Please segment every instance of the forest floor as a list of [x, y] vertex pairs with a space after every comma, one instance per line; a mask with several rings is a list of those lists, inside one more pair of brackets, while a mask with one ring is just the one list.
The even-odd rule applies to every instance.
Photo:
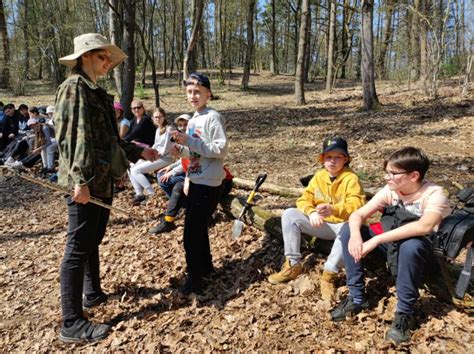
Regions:
[[[353, 351], [378, 350], [471, 352], [474, 341], [474, 320], [466, 313], [440, 300], [423, 288], [417, 307], [419, 322], [410, 343], [397, 347], [383, 341], [384, 333], [390, 326], [396, 301], [393, 285], [383, 273], [372, 273], [368, 281], [370, 310], [345, 323], [333, 323], [328, 318], [328, 305], [319, 297], [319, 283], [324, 257], [317, 252], [304, 251], [306, 274], [285, 285], [271, 286], [266, 280], [267, 276], [279, 268], [282, 260], [282, 244], [252, 226], [246, 226], [241, 237], [235, 242], [231, 237], [232, 220], [220, 210], [216, 224], [210, 231], [211, 247], [217, 274], [204, 296], [184, 298], [175, 290], [183, 279], [185, 267], [182, 239], [183, 219], [177, 221], [177, 230], [155, 237], [146, 233], [166, 206], [166, 200], [162, 192], [141, 207], [130, 207], [131, 190], [118, 194], [113, 204], [141, 215], [146, 221], [137, 221], [113, 213], [101, 250], [103, 288], [110, 296], [107, 303], [87, 313], [93, 320], [113, 323], [112, 334], [101, 342], [84, 345], [66, 346], [57, 340], [60, 327], [59, 269], [64, 247], [67, 215], [62, 196], [14, 177], [0, 175], [0, 206], [2, 222], [0, 228], [0, 347], [2, 351], [33, 351], [66, 350], [103, 351], [107, 350], [194, 351], [228, 350], [251, 351], [334, 349]], [[377, 83], [377, 88], [382, 108], [374, 113], [361, 112], [362, 92], [359, 85], [342, 80], [332, 94], [324, 94], [322, 81], [307, 85], [306, 106], [295, 106], [293, 102], [293, 77], [280, 75], [272, 77], [265, 74], [251, 76], [251, 90], [239, 90], [240, 75], [236, 74], [226, 85], [213, 87], [218, 99], [211, 104], [226, 117], [230, 146], [227, 162], [235, 176], [252, 180], [261, 172], [268, 172], [268, 182], [289, 187], [298, 187], [300, 177], [313, 173], [318, 166], [315, 159], [325, 136], [340, 135], [347, 139], [353, 160], [351, 164], [367, 188], [383, 186], [383, 158], [400, 146], [412, 145], [422, 147], [434, 162], [427, 178], [445, 187], [451, 195], [457, 191], [452, 182], [473, 187], [474, 96], [460, 100], [457, 80], [444, 81], [437, 100], [425, 99], [418, 87], [390, 82]], [[176, 81], [167, 79], [161, 83], [161, 105], [173, 117], [188, 110], [182, 90], [176, 87]], [[261, 193], [256, 198], [257, 204], [278, 213], [294, 204], [294, 200]], [[53, 92], [43, 87], [31, 95], [12, 99], [16, 104], [47, 105], [54, 101]], [[337, 297], [342, 298], [348, 293], [342, 276]], [[144, 103], [151, 110], [154, 102], [149, 97]], [[8, 101], [8, 93], [0, 92], [1, 101]], [[238, 195], [249, 192], [234, 190]]]

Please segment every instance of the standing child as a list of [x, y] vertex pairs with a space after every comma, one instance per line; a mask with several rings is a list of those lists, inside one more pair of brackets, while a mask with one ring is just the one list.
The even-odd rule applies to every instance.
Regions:
[[[405, 147], [393, 153], [384, 164], [386, 184], [367, 204], [350, 216], [348, 225], [341, 230], [341, 239], [349, 296], [330, 314], [334, 321], [345, 321], [347, 314], [357, 314], [368, 307], [365, 290], [364, 273], [364, 259], [370, 252], [387, 257], [388, 246], [391, 242], [397, 253], [397, 257], [390, 257], [389, 262], [396, 261], [396, 288], [398, 300], [394, 322], [384, 338], [397, 343], [408, 341], [415, 323], [414, 306], [419, 296], [418, 289], [425, 267], [433, 258], [431, 240], [426, 236], [437, 228], [443, 218], [449, 214], [449, 203], [441, 188], [423, 179], [429, 167], [429, 160], [421, 150], [413, 147]], [[364, 223], [374, 212], [383, 210], [386, 217], [381, 219], [385, 232], [376, 236]]]
[[214, 272], [209, 242], [208, 230], [212, 216], [218, 202], [220, 187], [225, 174], [223, 167], [224, 159], [227, 153], [227, 137], [223, 117], [216, 111], [206, 106], [212, 94], [209, 79], [204, 75], [197, 73], [192, 73], [184, 83], [188, 102], [195, 110], [194, 116], [189, 122], [186, 134], [178, 132], [173, 133], [175, 142], [184, 146], [180, 148], [180, 156], [191, 159], [187, 171], [187, 179], [189, 183], [185, 184], [184, 191], [188, 196], [186, 211], [184, 233], [184, 246], [186, 255], [187, 271], [188, 276], [185, 284], [181, 291], [186, 295], [193, 293], [202, 293], [203, 287], [203, 278]]
[[282, 216], [282, 227], [284, 243], [285, 261], [280, 272], [270, 275], [268, 279], [270, 283], [275, 284], [283, 283], [296, 278], [302, 271], [300, 247], [302, 233], [328, 240], [334, 240], [333, 246], [324, 267], [324, 271], [320, 282], [321, 296], [324, 300], [333, 300], [336, 290], [335, 283], [338, 271], [342, 268], [343, 262], [339, 232], [350, 214], [362, 206], [365, 201], [365, 195], [357, 175], [348, 166], [351, 159], [347, 147], [347, 142], [339, 137], [324, 140], [322, 152], [319, 156], [320, 162], [324, 165], [324, 169], [319, 170], [314, 176], [300, 198], [296, 202], [297, 208], [292, 208], [285, 210]]

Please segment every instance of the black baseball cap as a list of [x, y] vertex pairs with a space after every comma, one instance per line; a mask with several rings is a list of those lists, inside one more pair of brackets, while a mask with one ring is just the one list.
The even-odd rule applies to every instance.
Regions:
[[202, 74], [197, 72], [194, 72], [189, 75], [188, 79], [183, 81], [183, 84], [185, 87], [192, 84], [196, 84], [205, 87], [211, 91], [211, 86], [210, 81], [208, 77]]
[[322, 148], [322, 152], [320, 154], [320, 161], [322, 161], [322, 155], [329, 152], [333, 151], [337, 152], [336, 151], [341, 153], [348, 157], [350, 161], [351, 158], [348, 151], [348, 145], [346, 141], [346, 140], [341, 137], [331, 137], [333, 138], [328, 138], [324, 139]]

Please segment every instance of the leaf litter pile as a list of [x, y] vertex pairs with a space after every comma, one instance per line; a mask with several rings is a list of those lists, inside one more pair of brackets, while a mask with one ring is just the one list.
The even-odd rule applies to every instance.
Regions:
[[[422, 288], [417, 307], [419, 326], [414, 332], [410, 343], [395, 348], [382, 340], [391, 323], [396, 302], [394, 282], [381, 270], [369, 273], [368, 286], [370, 309], [343, 323], [333, 323], [327, 316], [331, 306], [319, 298], [319, 281], [325, 258], [317, 252], [304, 251], [306, 273], [288, 284], [274, 286], [266, 281], [267, 276], [279, 268], [282, 261], [282, 243], [248, 224], [238, 240], [231, 239], [232, 220], [219, 208], [210, 235], [211, 249], [217, 273], [203, 296], [182, 297], [177, 290], [184, 280], [185, 265], [182, 241], [183, 218], [177, 220], [177, 230], [157, 236], [149, 236], [148, 231], [166, 207], [166, 198], [162, 192], [139, 208], [129, 205], [133, 194], [130, 188], [116, 196], [113, 205], [140, 215], [140, 220], [112, 213], [107, 233], [101, 246], [101, 269], [103, 289], [109, 294], [109, 301], [86, 314], [92, 321], [113, 323], [112, 334], [101, 342], [83, 345], [65, 345], [57, 340], [61, 322], [59, 284], [59, 270], [64, 248], [67, 215], [63, 196], [12, 176], [0, 176], [0, 204], [2, 219], [0, 230], [0, 314], [0, 347], [4, 351], [38, 351], [76, 349], [91, 351], [116, 350], [184, 351], [237, 350], [293, 350], [329, 349], [352, 350], [391, 349], [418, 351], [472, 351], [474, 321], [469, 315], [440, 300]], [[266, 83], [277, 78], [266, 78], [251, 92], [224, 90], [214, 105], [227, 119], [231, 145], [227, 161], [236, 176], [253, 180], [259, 172], [267, 171], [269, 183], [298, 187], [298, 178], [312, 173], [317, 166], [314, 159], [324, 136], [338, 134], [348, 139], [354, 167], [366, 187], [381, 186], [381, 164], [385, 156], [398, 147], [411, 144], [421, 146], [434, 161], [428, 179], [443, 185], [452, 195], [456, 190], [452, 181], [468, 186], [472, 185], [473, 100], [457, 100], [455, 89], [445, 85], [442, 99], [435, 101], [414, 101], [414, 92], [386, 86], [378, 91], [384, 107], [380, 112], [366, 114], [359, 111], [361, 91], [351, 88], [339, 89], [331, 96], [309, 91], [309, 106], [298, 107], [291, 104], [291, 81], [280, 77], [278, 83], [282, 91], [272, 92]], [[294, 204], [294, 200], [261, 193], [255, 203], [278, 213]], [[342, 274], [339, 282], [338, 297], [343, 298], [348, 293]], [[180, 105], [170, 92], [166, 102], [179, 113]], [[234, 194], [247, 195], [248, 191], [234, 190]]]

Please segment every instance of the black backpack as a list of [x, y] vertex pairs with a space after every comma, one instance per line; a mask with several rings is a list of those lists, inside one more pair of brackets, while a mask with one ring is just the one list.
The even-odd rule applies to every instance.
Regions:
[[470, 188], [465, 188], [458, 193], [459, 202], [464, 203], [463, 207], [456, 207], [450, 215], [443, 219], [437, 231], [433, 236], [433, 251], [436, 256], [443, 258], [453, 259], [457, 257], [462, 250], [469, 244], [465, 262], [457, 283], [455, 291], [456, 297], [462, 299], [469, 285], [472, 272], [473, 260], [474, 244], [474, 190]]

